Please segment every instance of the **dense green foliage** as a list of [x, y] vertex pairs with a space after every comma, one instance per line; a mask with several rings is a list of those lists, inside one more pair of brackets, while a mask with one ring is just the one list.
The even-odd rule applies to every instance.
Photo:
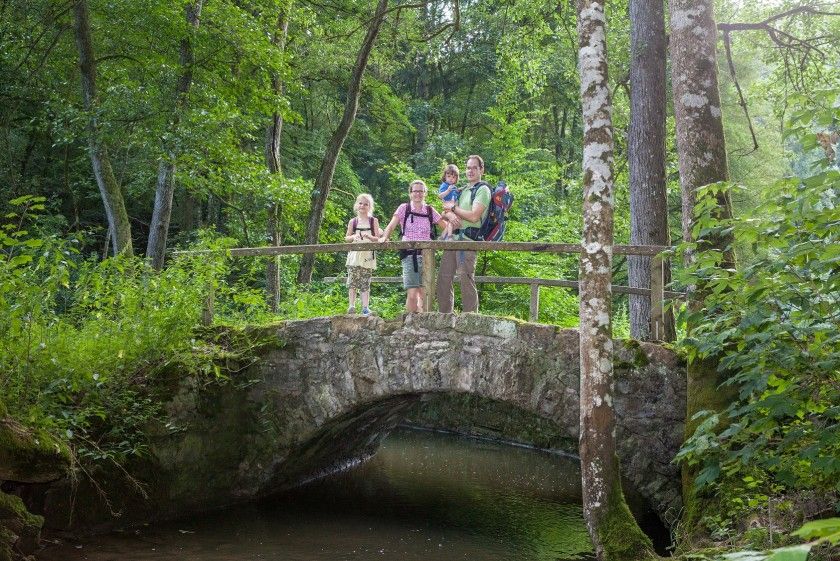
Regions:
[[146, 390], [146, 380], [172, 363], [179, 363], [198, 372], [214, 374], [213, 361], [218, 351], [194, 338], [205, 293], [223, 271], [219, 259], [180, 259], [161, 274], [155, 274], [139, 259], [84, 259], [79, 255], [77, 239], [66, 240], [39, 234], [33, 213], [43, 208], [41, 198], [23, 197], [10, 203], [20, 210], [9, 214], [0, 238], [4, 248], [0, 256], [0, 317], [4, 318], [0, 330], [0, 402], [6, 404], [10, 414], [62, 436], [75, 445], [76, 452], [83, 458], [120, 460], [145, 452], [144, 428], [159, 412], [159, 403]]
[[[697, 285], [709, 295], [692, 322], [699, 327], [682, 346], [690, 358], [714, 357], [739, 398], [727, 411], [706, 417], [680, 458], [699, 467], [703, 492], [719, 498], [721, 507], [704, 520], [718, 538], [736, 539], [749, 516], [773, 517], [793, 529], [802, 517], [819, 517], [837, 509], [840, 475], [840, 318], [840, 223], [836, 150], [838, 66], [830, 57], [840, 36], [840, 18], [800, 12], [773, 25], [805, 41], [783, 49], [761, 30], [732, 33], [732, 65], [751, 112], [746, 120], [721, 47], [721, 97], [735, 193], [736, 220], [720, 222], [704, 198], [698, 206], [697, 261], [674, 282], [674, 289]], [[217, 377], [216, 359], [228, 351], [198, 326], [208, 288], [215, 290], [216, 322], [241, 323], [334, 314], [346, 311], [346, 289], [339, 283], [294, 284], [298, 257], [280, 257], [281, 297], [278, 314], [270, 314], [264, 294], [266, 259], [168, 256], [167, 268], [154, 274], [141, 259], [100, 259], [107, 251], [106, 221], [87, 150], [87, 115], [82, 100], [71, 4], [46, 0], [0, 2], [0, 210], [0, 399], [16, 417], [68, 438], [82, 458], [120, 460], [146, 451], [142, 427], [160, 412], [144, 381], [176, 363]], [[141, 254], [149, 232], [158, 162], [168, 152], [176, 163], [174, 208], [169, 249], [199, 249], [267, 245], [268, 206], [280, 203], [279, 233], [284, 244], [301, 242], [323, 150], [341, 115], [350, 70], [374, 5], [370, 0], [223, 0], [204, 3], [199, 28], [191, 29], [183, 15], [186, 2], [89, 0], [101, 107], [96, 112], [128, 208], [135, 248]], [[581, 131], [574, 3], [470, 0], [458, 4], [434, 0], [423, 5], [392, 4], [364, 77], [360, 110], [339, 158], [320, 241], [340, 241], [357, 193], [372, 192], [382, 221], [405, 199], [408, 181], [420, 176], [435, 192], [443, 165], [477, 152], [487, 159], [487, 180], [505, 179], [516, 194], [507, 240], [574, 242], [581, 238], [580, 189]], [[623, 0], [608, 4], [608, 37], [616, 148], [616, 242], [630, 239], [627, 155], [629, 43], [628, 2]], [[570, 257], [489, 252], [479, 255], [478, 274], [575, 279], [578, 261]], [[527, 318], [528, 287], [481, 286], [482, 312]], [[542, 288], [539, 321], [564, 326], [577, 325], [578, 297], [563, 288]], [[749, 4], [718, 0], [718, 20], [755, 22], [802, 4], [791, 0]], [[195, 55], [191, 90], [176, 129], [172, 127], [181, 42], [188, 37]], [[703, 238], [721, 227], [734, 230], [740, 268], [722, 272], [716, 253], [704, 250]], [[671, 239], [680, 241], [680, 198], [675, 148], [669, 140], [667, 164]], [[264, 155], [265, 130], [276, 111], [285, 119], [280, 143], [282, 173], [269, 174]], [[373, 288], [372, 309], [391, 318], [403, 310], [404, 290], [393, 284]], [[315, 279], [344, 274], [344, 255], [318, 257]], [[626, 301], [615, 298], [614, 334], [627, 335]], [[397, 255], [384, 252], [377, 275], [398, 275]], [[282, 13], [290, 21], [285, 49], [273, 40]], [[626, 284], [626, 263], [616, 258], [615, 284]], [[270, 84], [274, 76], [284, 84], [280, 95]], [[672, 108], [667, 126], [673, 138]]]
[[[706, 517], [708, 526], [725, 533], [738, 518], [758, 510], [799, 511], [825, 512], [840, 509], [840, 320], [840, 176], [832, 152], [817, 148], [816, 133], [827, 123], [840, 123], [840, 101], [837, 90], [813, 92], [809, 103], [791, 115], [790, 139], [812, 156], [799, 175], [777, 181], [753, 209], [730, 221], [714, 217], [714, 192], [727, 185], [709, 185], [697, 206], [697, 243], [683, 248], [697, 251], [697, 260], [685, 273], [684, 281], [706, 294], [703, 308], [692, 312], [696, 330], [682, 343], [690, 359], [715, 357], [728, 385], [737, 389], [738, 398], [722, 414], [699, 413], [705, 418], [683, 449], [679, 458], [702, 466], [697, 481], [720, 500], [725, 508]], [[702, 250], [706, 239], [721, 229], [731, 229], [737, 244], [750, 251], [751, 259], [735, 271], [720, 268], [721, 253]]]

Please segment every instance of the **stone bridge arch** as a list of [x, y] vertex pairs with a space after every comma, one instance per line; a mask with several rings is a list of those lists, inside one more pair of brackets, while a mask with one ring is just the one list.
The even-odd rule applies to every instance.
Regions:
[[[227, 383], [209, 382], [206, 376], [174, 376], [165, 405], [167, 425], [152, 429], [150, 453], [134, 471], [149, 486], [149, 495], [142, 496], [119, 475], [102, 481], [113, 504], [97, 499], [99, 487], [75, 487], [67, 481], [43, 490], [42, 511], [50, 528], [86, 528], [188, 514], [271, 494], [373, 453], [382, 438], [428, 395], [473, 395], [487, 403], [504, 404], [548, 421], [575, 443], [578, 437], [579, 341], [578, 331], [481, 315], [424, 313], [385, 320], [376, 317], [340, 316], [294, 321], [247, 330], [261, 345], [254, 362], [244, 365], [232, 361]], [[682, 441], [685, 404], [685, 370], [673, 353], [657, 344], [615, 341], [617, 442], [624, 477], [662, 518], [667, 510], [680, 507], [679, 470], [671, 461]], [[114, 510], [132, 513], [132, 518], [114, 519]], [[84, 508], [72, 508], [77, 497], [87, 497]]]
[[[402, 420], [411, 407], [428, 395], [466, 393], [488, 400], [505, 403], [553, 422], [572, 440], [579, 436], [579, 351], [577, 331], [475, 314], [458, 315], [432, 313], [411, 315], [389, 321], [374, 317], [340, 316], [288, 322], [276, 327], [274, 337], [283, 344], [264, 352], [259, 363], [252, 367], [252, 377], [260, 381], [251, 388], [248, 399], [271, 407], [278, 448], [287, 451], [259, 486], [270, 488], [284, 487], [373, 452], [383, 436]], [[684, 371], [673, 353], [657, 345], [628, 341], [616, 341], [616, 409], [618, 417], [617, 437], [624, 475], [661, 516], [668, 508], [679, 508], [678, 469], [670, 462], [681, 443], [685, 405]]]

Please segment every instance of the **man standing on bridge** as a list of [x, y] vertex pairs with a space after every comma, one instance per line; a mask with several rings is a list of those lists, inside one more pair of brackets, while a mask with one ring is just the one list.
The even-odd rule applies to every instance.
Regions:
[[[475, 239], [488, 211], [491, 195], [491, 189], [481, 178], [484, 172], [484, 162], [480, 156], [472, 155], [467, 158], [466, 167], [467, 186], [463, 188], [457, 202], [446, 202], [443, 209], [452, 211], [459, 220], [461, 224], [454, 223], [453, 241], [465, 241]], [[456, 269], [460, 269], [460, 282], [463, 312], [478, 312], [478, 295], [474, 276], [477, 257], [477, 252], [473, 251], [448, 250], [443, 252], [437, 284], [437, 293], [439, 312], [452, 313], [454, 305], [454, 277]]]

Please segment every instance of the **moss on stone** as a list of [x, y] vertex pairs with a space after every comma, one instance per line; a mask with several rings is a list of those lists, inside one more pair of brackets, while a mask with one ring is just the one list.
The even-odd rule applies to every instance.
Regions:
[[39, 516], [30, 513], [26, 508], [23, 502], [19, 497], [0, 492], [0, 520], [9, 520], [13, 519], [18, 520], [25, 525], [30, 526], [35, 526], [40, 527], [43, 523], [43, 518]]
[[1, 521], [0, 523], [0, 561], [12, 561], [12, 547], [18, 537], [5, 527]]
[[43, 517], [32, 514], [28, 511], [19, 497], [0, 492], [0, 561], [7, 559], [14, 559], [16, 549], [20, 551], [25, 555], [32, 553], [37, 548], [40, 537], [40, 532], [44, 521]]
[[0, 418], [0, 480], [35, 483], [55, 480], [62, 476], [70, 466], [70, 453], [66, 444], [57, 440], [44, 430], [25, 427], [10, 417]]
[[604, 559], [608, 561], [624, 561], [653, 560], [658, 558], [648, 537], [639, 527], [628, 507], [621, 488], [620, 479], [616, 478], [605, 518], [597, 529], [600, 541], [604, 549]]

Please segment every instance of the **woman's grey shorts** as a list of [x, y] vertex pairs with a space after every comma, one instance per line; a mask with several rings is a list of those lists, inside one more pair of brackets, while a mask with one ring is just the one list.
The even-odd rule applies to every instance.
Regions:
[[414, 257], [410, 255], [402, 259], [402, 275], [404, 289], [422, 287], [422, 273], [423, 269], [422, 264], [422, 255], [416, 255], [417, 263], [417, 272], [414, 271]]

